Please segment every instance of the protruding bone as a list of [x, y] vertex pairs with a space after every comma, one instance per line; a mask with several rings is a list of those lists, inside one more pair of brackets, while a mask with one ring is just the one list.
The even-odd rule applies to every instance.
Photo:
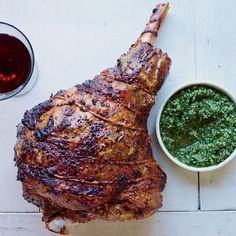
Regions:
[[150, 18], [149, 22], [147, 23], [145, 28], [143, 32], [140, 37], [141, 42], [147, 42], [153, 45], [157, 37], [158, 33], [158, 31], [166, 15], [169, 8], [169, 3], [165, 3], [163, 4], [159, 4], [153, 9], [153, 13]]

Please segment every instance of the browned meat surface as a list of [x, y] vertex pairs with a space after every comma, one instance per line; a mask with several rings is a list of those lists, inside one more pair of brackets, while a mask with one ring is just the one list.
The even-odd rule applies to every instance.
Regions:
[[[168, 4], [159, 4], [154, 10], [149, 22], [141, 35], [128, 51], [119, 58], [116, 66], [103, 71], [94, 78], [67, 90], [62, 90], [46, 101], [25, 112], [22, 122], [18, 125], [17, 142], [15, 149], [15, 159], [18, 170], [18, 180], [22, 181], [24, 198], [42, 209], [43, 219], [50, 230], [55, 230], [49, 224], [55, 219], [68, 219], [75, 222], [86, 222], [94, 219], [117, 220], [138, 219], [146, 217], [154, 213], [162, 204], [162, 192], [166, 182], [166, 175], [156, 163], [153, 157], [146, 125], [148, 115], [154, 103], [154, 97], [166, 77], [171, 61], [169, 57], [159, 49], [152, 47], [161, 23], [168, 9]], [[65, 233], [65, 228], [61, 227], [57, 232]]]

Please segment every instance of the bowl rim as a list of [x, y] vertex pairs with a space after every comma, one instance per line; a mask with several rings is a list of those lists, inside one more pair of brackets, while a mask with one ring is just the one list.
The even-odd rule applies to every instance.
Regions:
[[207, 167], [194, 167], [183, 163], [176, 158], [171, 154], [170, 153], [165, 146], [162, 140], [160, 132], [160, 120], [162, 112], [166, 104], [173, 95], [177, 93], [177, 92], [186, 88], [189, 87], [196, 85], [203, 85], [214, 88], [215, 89], [220, 91], [224, 94], [228, 96], [236, 106], [236, 100], [233, 95], [229, 93], [226, 89], [218, 85], [211, 82], [201, 81], [197, 81], [195, 82], [191, 82], [185, 83], [172, 90], [161, 105], [157, 113], [156, 122], [156, 133], [158, 141], [162, 149], [169, 159], [179, 166], [185, 169], [196, 172], [203, 172], [215, 170], [220, 168], [224, 166], [232, 160], [236, 155], [236, 149], [223, 161], [216, 165], [211, 166]]

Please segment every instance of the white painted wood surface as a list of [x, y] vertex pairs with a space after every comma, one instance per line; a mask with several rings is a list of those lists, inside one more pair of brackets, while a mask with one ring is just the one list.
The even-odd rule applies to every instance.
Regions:
[[[236, 88], [236, 68], [235, 64], [236, 60], [236, 17], [235, 13], [236, 7], [236, 1], [227, 1], [227, 2], [216, 0], [218, 1], [209, 1], [210, 5], [203, 3], [203, 1], [196, 1], [195, 5], [196, 39], [196, 72], [198, 80], [205, 80], [214, 82], [225, 88], [235, 96]], [[223, 168], [214, 172], [201, 174], [200, 178], [201, 188], [201, 210], [225, 210], [231, 209], [236, 210], [236, 193], [235, 189], [236, 181], [236, 159]]]
[[[15, 143], [16, 127], [25, 110], [48, 98], [51, 92], [55, 93], [58, 89], [67, 88], [91, 78], [104, 68], [114, 65], [118, 56], [127, 50], [130, 45], [143, 29], [152, 9], [158, 1], [154, 0], [122, 0], [118, 1], [110, 0], [93, 1], [89, 0], [44, 0], [38, 1], [16, 0], [0, 1], [0, 11], [1, 21], [6, 21], [20, 28], [29, 38], [33, 45], [40, 72], [38, 81], [35, 87], [26, 95], [0, 102], [0, 227], [0, 236], [30, 236], [53, 235], [45, 230], [40, 219], [40, 214], [29, 212], [38, 212], [38, 209], [23, 200], [20, 183], [16, 182], [16, 169], [13, 162], [13, 148]], [[196, 80], [205, 80], [217, 83], [225, 87], [234, 95], [236, 87], [236, 69], [234, 65], [236, 58], [236, 1], [210, 0], [206, 1], [172, 0], [170, 4], [171, 8], [161, 31], [156, 45], [169, 54], [173, 61], [169, 77], [157, 97], [156, 104], [151, 113], [148, 125], [153, 142], [154, 155], [168, 176], [168, 182], [164, 194], [164, 204], [161, 213], [143, 221], [119, 223], [96, 222], [83, 225], [78, 229], [79, 235], [88, 236], [92, 235], [116, 236], [120, 235], [141, 236], [204, 235], [211, 236], [218, 235], [227, 236], [236, 235], [236, 230], [233, 225], [236, 220], [236, 212], [227, 210], [236, 210], [236, 192], [234, 187], [236, 183], [236, 160], [220, 170], [206, 174], [201, 174], [198, 189], [198, 175], [181, 169], [169, 161], [160, 148], [156, 140], [154, 127], [156, 113], [163, 100], [171, 90], [184, 83]]]
[[[119, 222], [109, 222], [95, 221], [79, 225], [79, 228], [75, 228], [71, 235], [72, 236], [130, 236], [174, 236], [187, 236], [191, 235], [210, 236], [216, 236], [220, 235], [227, 236], [235, 236], [235, 222], [236, 212], [202, 212], [176, 212], [170, 213], [164, 212], [160, 212], [157, 217], [151, 217], [141, 221]], [[27, 213], [22, 214], [0, 214], [0, 236], [57, 236], [55, 234], [45, 230], [41, 221], [41, 215], [34, 213]]]

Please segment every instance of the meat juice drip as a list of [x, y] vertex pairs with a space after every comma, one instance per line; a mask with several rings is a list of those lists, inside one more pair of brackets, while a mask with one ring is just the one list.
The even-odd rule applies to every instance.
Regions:
[[4, 93], [12, 91], [17, 88], [24, 83], [27, 79], [31, 69], [31, 58], [27, 48], [19, 39], [13, 36], [6, 34], [0, 34], [0, 93]]

